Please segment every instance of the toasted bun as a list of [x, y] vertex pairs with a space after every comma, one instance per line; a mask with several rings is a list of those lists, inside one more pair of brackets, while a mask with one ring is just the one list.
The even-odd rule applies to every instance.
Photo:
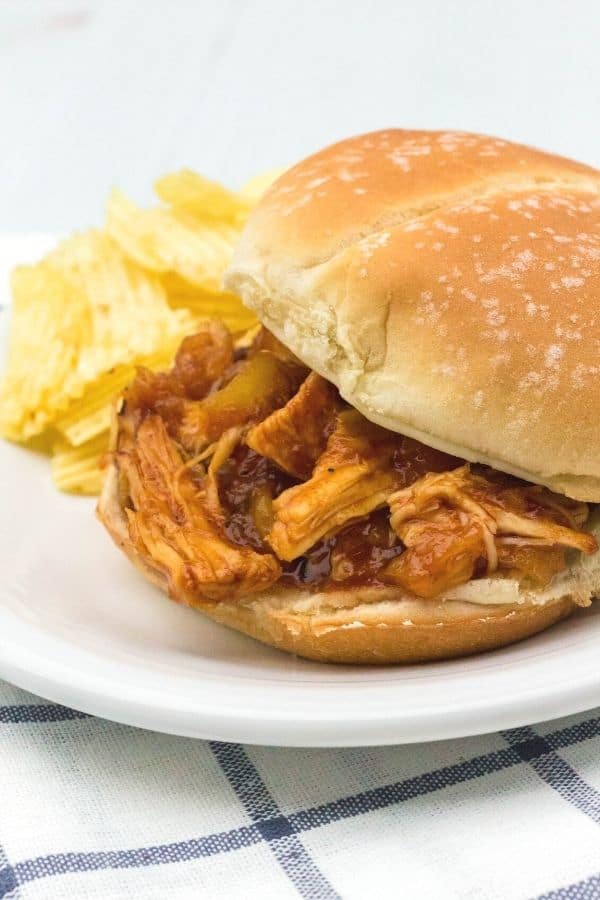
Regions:
[[[322, 662], [361, 664], [408, 663], [461, 656], [506, 645], [541, 631], [570, 614], [578, 604], [586, 604], [600, 587], [600, 553], [584, 559], [578, 558], [572, 567], [557, 577], [546, 592], [536, 594], [520, 591], [517, 582], [495, 578], [475, 580], [435, 600], [423, 600], [404, 594], [399, 588], [353, 589], [319, 593], [277, 587], [242, 600], [213, 602], [184, 594], [171, 594], [172, 599], [196, 608], [211, 618], [279, 649]], [[129, 535], [126, 517], [119, 497], [117, 468], [110, 464], [97, 513], [118, 546], [147, 577], [164, 591], [169, 592], [167, 579], [136, 552]], [[600, 537], [600, 522], [593, 530]]]
[[[463, 133], [389, 130], [352, 138], [324, 150], [291, 169], [274, 184], [247, 223], [225, 282], [296, 355], [338, 386], [343, 397], [371, 420], [462, 458], [487, 464], [578, 499], [599, 502], [600, 494], [600, 173], [584, 165], [502, 140]], [[539, 627], [529, 621], [519, 637]]]

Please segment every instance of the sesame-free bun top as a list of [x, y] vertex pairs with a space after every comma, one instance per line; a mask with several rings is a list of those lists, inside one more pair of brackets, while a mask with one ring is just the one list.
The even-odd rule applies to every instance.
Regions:
[[347, 139], [299, 163], [275, 182], [247, 222], [225, 282], [295, 354], [338, 386], [343, 397], [371, 420], [460, 457], [494, 466], [578, 499], [600, 502], [600, 172], [584, 165], [503, 140], [466, 133], [387, 130]]

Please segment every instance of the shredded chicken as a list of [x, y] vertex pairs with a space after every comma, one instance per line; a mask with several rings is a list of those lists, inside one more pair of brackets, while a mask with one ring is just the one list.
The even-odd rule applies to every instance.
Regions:
[[242, 427], [234, 427], [223, 433], [217, 442], [213, 447], [210, 461], [204, 482], [206, 505], [213, 519], [225, 524], [225, 516], [219, 494], [218, 475], [219, 471], [229, 458], [240, 440]]
[[222, 376], [233, 361], [233, 342], [230, 332], [221, 322], [209, 321], [203, 329], [183, 340], [175, 357], [173, 372], [184, 388], [188, 397], [197, 400], [202, 399]]
[[268, 350], [261, 350], [247, 360], [231, 380], [217, 391], [197, 402], [185, 401], [182, 419], [176, 435], [178, 441], [189, 453], [196, 454], [230, 428], [259, 421], [276, 409], [284, 405], [296, 391], [305, 376], [305, 370], [276, 356]]
[[260, 330], [249, 347], [234, 349], [230, 334], [219, 323], [211, 323], [182, 344], [170, 372], [157, 374], [142, 369], [128, 390], [118, 419], [117, 466], [119, 470], [119, 497], [128, 518], [131, 540], [142, 557], [168, 578], [173, 596], [188, 598], [231, 599], [263, 590], [282, 578], [295, 583], [396, 583], [420, 597], [433, 597], [471, 579], [496, 572], [538, 589], [565, 568], [568, 549], [590, 554], [599, 549], [593, 536], [582, 530], [588, 515], [587, 506], [490, 470], [474, 470], [451, 457], [375, 425], [341, 401], [335, 387], [305, 367], [265, 329]]
[[386, 581], [400, 584], [418, 596], [429, 598], [471, 579], [475, 573], [478, 562], [486, 557], [485, 535], [478, 522], [462, 511], [440, 507], [417, 518], [406, 521], [397, 531], [407, 549], [385, 567], [384, 574]]
[[232, 599], [265, 589], [278, 580], [282, 569], [272, 554], [260, 554], [248, 548], [233, 546], [224, 536], [208, 512], [205, 492], [194, 483], [191, 470], [184, 465], [160, 417], [153, 415], [146, 418], [137, 430], [136, 439], [126, 438], [117, 455], [118, 463], [127, 480], [132, 508], [127, 510], [131, 538], [138, 551], [168, 578], [172, 595], [213, 599]]
[[139, 368], [137, 376], [125, 392], [125, 401], [130, 410], [136, 410], [143, 413], [156, 412], [168, 422], [175, 423], [180, 419], [186, 400], [196, 401], [206, 396], [213, 387], [223, 376], [233, 362], [233, 346], [230, 332], [222, 323], [209, 321], [199, 332], [184, 339], [176, 355], [172, 369], [168, 372], [156, 373], [143, 368]]
[[273, 461], [282, 469], [300, 480], [306, 480], [310, 477], [316, 462], [323, 452], [341, 404], [336, 390], [333, 385], [312, 371], [303, 383], [298, 391], [285, 406], [277, 410], [250, 430], [246, 437], [246, 442], [251, 449]]
[[589, 554], [597, 551], [597, 543], [590, 534], [576, 530], [587, 518], [587, 506], [556, 496], [537, 486], [507, 486], [471, 472], [469, 466], [465, 465], [451, 472], [426, 475], [410, 486], [390, 496], [391, 526], [408, 549], [385, 568], [386, 579], [401, 584], [420, 596], [430, 597], [470, 579], [480, 566], [483, 572], [491, 573], [506, 562], [508, 568], [516, 568], [517, 557], [505, 549], [511, 545], [501, 542], [501, 535], [520, 539], [520, 546], [573, 548]]
[[496, 537], [496, 544], [499, 570], [508, 577], [514, 577], [531, 587], [536, 588], [545, 587], [555, 575], [564, 569], [566, 564], [564, 547], [558, 546], [551, 547], [542, 539], [538, 542], [531, 538], [526, 539], [515, 537]]
[[279, 559], [292, 560], [302, 554], [325, 535], [333, 533], [349, 521], [366, 515], [386, 501], [395, 484], [393, 461], [394, 452], [402, 438], [368, 421], [352, 408], [338, 414], [335, 428], [328, 440], [326, 448], [315, 466], [312, 478], [283, 492], [273, 503], [275, 522], [267, 540]]

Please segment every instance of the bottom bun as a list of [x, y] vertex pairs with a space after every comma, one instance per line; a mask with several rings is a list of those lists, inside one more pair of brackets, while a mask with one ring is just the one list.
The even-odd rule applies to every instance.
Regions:
[[[343, 616], [322, 612], [299, 614], [293, 611], [294, 601], [301, 598], [301, 592], [283, 592], [278, 596], [272, 593], [268, 599], [261, 595], [248, 602], [224, 603], [200, 603], [195, 606], [216, 621], [234, 628], [264, 643], [308, 659], [329, 663], [381, 665], [424, 662], [469, 655], [513, 643], [541, 631], [567, 616], [577, 607], [568, 597], [542, 605], [484, 607], [455, 601], [386, 600], [345, 609]], [[313, 600], [319, 597], [327, 602], [328, 594], [310, 596]]]
[[[493, 602], [489, 596], [492, 583], [486, 579], [484, 603], [477, 603], [455, 598], [424, 600], [404, 594], [395, 587], [355, 588], [315, 593], [304, 590], [277, 587], [235, 602], [204, 600], [192, 595], [171, 595], [174, 600], [199, 610], [217, 622], [233, 628], [271, 646], [305, 658], [322, 662], [349, 664], [400, 664], [445, 659], [477, 653], [513, 643], [543, 630], [569, 615], [582, 600], [581, 590], [588, 597], [592, 595], [591, 581], [597, 582], [599, 562], [597, 553], [587, 572], [574, 566], [560, 587], [556, 586], [545, 595], [524, 594], [514, 603]], [[113, 464], [109, 469], [98, 507], [98, 516], [120, 548], [150, 581], [169, 593], [167, 578], [139, 555], [130, 540], [126, 518], [119, 500], [117, 471]], [[497, 589], [502, 600], [508, 583], [498, 580]]]

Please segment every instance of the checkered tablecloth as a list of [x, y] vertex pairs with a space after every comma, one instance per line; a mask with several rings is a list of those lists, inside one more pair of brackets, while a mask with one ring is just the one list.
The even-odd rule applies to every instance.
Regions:
[[600, 897], [600, 710], [572, 718], [476, 738], [400, 747], [325, 750], [254, 747], [178, 738], [115, 724], [47, 702], [0, 682], [0, 897], [32, 898], [207, 898], [211, 900], [308, 898], [315, 900], [338, 898], [545, 898], [572, 900]]

